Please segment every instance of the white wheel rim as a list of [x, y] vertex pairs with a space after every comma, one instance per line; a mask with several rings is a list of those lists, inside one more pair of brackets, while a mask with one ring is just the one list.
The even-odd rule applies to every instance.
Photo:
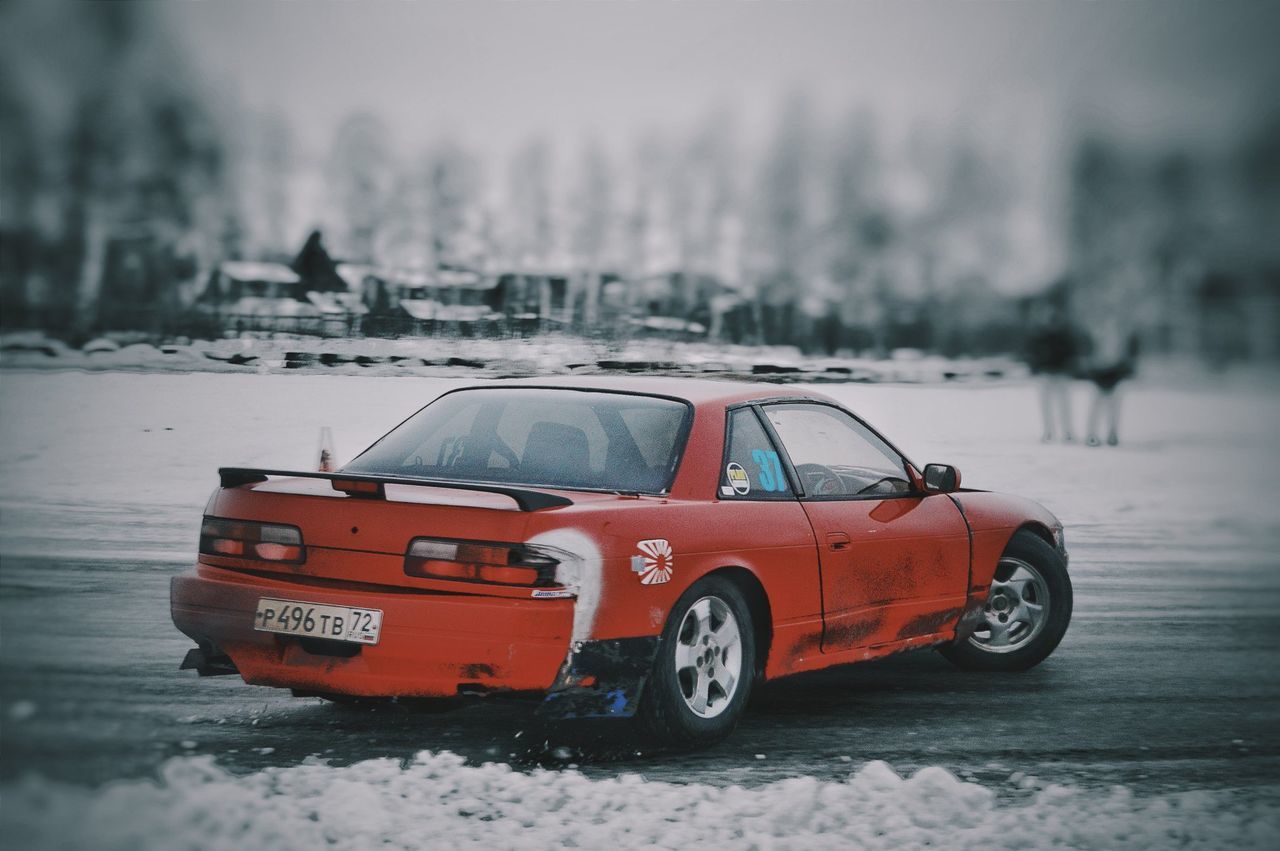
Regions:
[[1000, 560], [983, 613], [984, 621], [969, 639], [970, 643], [984, 651], [992, 653], [1009, 653], [1023, 648], [1041, 633], [1048, 619], [1050, 598], [1047, 582], [1034, 566], [1020, 559], [1005, 557]]
[[685, 703], [694, 714], [703, 718], [713, 718], [724, 712], [731, 703], [740, 685], [742, 668], [742, 645], [739, 624], [730, 607], [720, 597], [708, 596], [700, 599], [687, 611], [676, 634], [674, 649], [677, 683]]

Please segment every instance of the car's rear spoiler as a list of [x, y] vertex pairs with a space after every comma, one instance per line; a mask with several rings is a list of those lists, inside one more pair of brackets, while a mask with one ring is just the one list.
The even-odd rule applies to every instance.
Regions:
[[219, 468], [220, 484], [225, 488], [266, 481], [270, 477], [327, 479], [332, 482], [335, 489], [356, 497], [385, 499], [385, 484], [418, 486], [495, 493], [510, 497], [523, 512], [572, 505], [572, 499], [539, 491], [493, 484], [445, 481], [427, 479], [337, 472], [289, 471], [232, 467]]

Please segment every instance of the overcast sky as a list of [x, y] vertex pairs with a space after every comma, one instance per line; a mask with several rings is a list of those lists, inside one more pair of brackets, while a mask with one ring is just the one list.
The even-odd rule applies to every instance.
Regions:
[[534, 134], [575, 140], [590, 134], [616, 145], [649, 130], [689, 124], [717, 104], [733, 108], [749, 133], [760, 127], [785, 91], [804, 90], [832, 111], [862, 101], [890, 114], [943, 116], [1036, 106], [1045, 114], [1118, 122], [1126, 130], [1150, 136], [1194, 132], [1211, 136], [1257, 109], [1280, 81], [1276, 50], [1280, 3], [1264, 2], [983, 3], [881, 2], [847, 3], [506, 3], [188, 2], [161, 7], [206, 81], [255, 108], [280, 110], [291, 120], [301, 140], [323, 151], [342, 117], [362, 109], [381, 116], [406, 150], [445, 135], [500, 152]]

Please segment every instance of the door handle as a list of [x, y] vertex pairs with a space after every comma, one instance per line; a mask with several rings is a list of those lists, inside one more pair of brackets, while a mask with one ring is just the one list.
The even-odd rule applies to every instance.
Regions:
[[826, 535], [829, 549], [836, 551], [842, 551], [848, 549], [851, 544], [851, 539], [847, 534], [840, 532], [833, 532]]

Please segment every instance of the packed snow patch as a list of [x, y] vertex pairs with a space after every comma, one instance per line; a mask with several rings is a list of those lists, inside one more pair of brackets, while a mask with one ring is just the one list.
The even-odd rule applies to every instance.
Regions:
[[635, 774], [592, 780], [575, 771], [518, 772], [505, 765], [468, 766], [456, 754], [423, 752], [406, 765], [386, 758], [335, 768], [315, 760], [235, 778], [217, 766], [211, 757], [176, 758], [162, 765], [158, 781], [121, 781], [92, 790], [31, 778], [2, 792], [0, 819], [12, 848], [89, 847], [100, 849], [389, 848], [464, 847], [503, 848], [683, 848], [705, 843], [718, 848], [876, 849], [955, 848], [1269, 848], [1280, 827], [1280, 808], [1273, 793], [1246, 804], [1226, 792], [1192, 792], [1142, 799], [1119, 787], [1105, 794], [1052, 785], [1020, 803], [1000, 803], [991, 789], [960, 780], [942, 768], [928, 767], [905, 780], [884, 762], [868, 762], [842, 783], [798, 777], [755, 788], [649, 782]]

